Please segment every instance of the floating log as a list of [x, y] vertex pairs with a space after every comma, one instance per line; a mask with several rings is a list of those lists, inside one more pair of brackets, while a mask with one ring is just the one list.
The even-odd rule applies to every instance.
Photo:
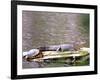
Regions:
[[81, 50], [77, 51], [66, 51], [62, 52], [52, 51], [44, 51], [43, 53], [44, 57], [42, 58], [38, 58], [31, 60], [34, 61], [40, 61], [46, 59], [51, 59], [58, 58], [71, 57], [79, 57], [89, 55], [88, 51], [84, 51]]

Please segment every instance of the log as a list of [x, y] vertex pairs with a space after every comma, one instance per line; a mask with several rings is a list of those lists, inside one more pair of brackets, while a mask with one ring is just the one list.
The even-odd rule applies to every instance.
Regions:
[[52, 51], [47, 51], [43, 52], [44, 57], [42, 58], [38, 58], [31, 60], [34, 61], [40, 61], [46, 59], [51, 59], [58, 58], [62, 58], [67, 57], [65, 58], [70, 57], [79, 57], [88, 55], [90, 54], [86, 51], [85, 51], [79, 50], [81, 51], [66, 51], [62, 52]]

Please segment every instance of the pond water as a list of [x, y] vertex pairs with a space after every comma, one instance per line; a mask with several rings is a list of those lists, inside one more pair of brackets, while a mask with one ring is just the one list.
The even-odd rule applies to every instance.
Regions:
[[[72, 45], [72, 43], [81, 42], [85, 42], [84, 46], [87, 47], [89, 47], [89, 14], [70, 13], [58, 12], [47, 12], [31, 11], [23, 11], [22, 14], [22, 44], [23, 52], [25, 51], [29, 51], [30, 49], [37, 48], [43, 46], [55, 45], [71, 43]], [[50, 66], [52, 66], [52, 63], [53, 65], [54, 66], [61, 66], [63, 65], [58, 63], [62, 63], [58, 61], [60, 60], [52, 60], [57, 62], [54, 62], [43, 67]], [[24, 68], [24, 65], [28, 65], [25, 63], [23, 65]], [[65, 64], [68, 66], [70, 65]], [[54, 63], [55, 63], [57, 64], [53, 64]]]

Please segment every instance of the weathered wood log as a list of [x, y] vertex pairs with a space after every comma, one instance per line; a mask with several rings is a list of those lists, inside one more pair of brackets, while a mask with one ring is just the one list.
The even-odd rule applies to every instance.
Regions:
[[44, 57], [40, 58], [33, 59], [32, 61], [40, 61], [45, 59], [49, 59], [60, 58], [64, 58], [67, 57], [65, 58], [70, 57], [79, 57], [88, 55], [90, 54], [86, 51], [67, 51], [63, 52], [49, 51], [45, 51], [44, 53]]
[[88, 55], [90, 51], [89, 52], [89, 48], [83, 47], [82, 49], [81, 47], [79, 51], [63, 51], [65, 52], [57, 51], [47, 51], [39, 52], [40, 54], [35, 56], [31, 56], [26, 58], [28, 62], [29, 61], [43, 61], [45, 59], [52, 59], [57, 58], [70, 57], [79, 57], [83, 56]]

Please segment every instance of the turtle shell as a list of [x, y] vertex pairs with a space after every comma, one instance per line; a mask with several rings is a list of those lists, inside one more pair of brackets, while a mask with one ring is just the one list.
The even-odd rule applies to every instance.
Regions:
[[39, 50], [37, 49], [31, 49], [30, 51], [29, 49], [27, 56], [31, 57], [34, 56], [38, 55], [39, 54]]

